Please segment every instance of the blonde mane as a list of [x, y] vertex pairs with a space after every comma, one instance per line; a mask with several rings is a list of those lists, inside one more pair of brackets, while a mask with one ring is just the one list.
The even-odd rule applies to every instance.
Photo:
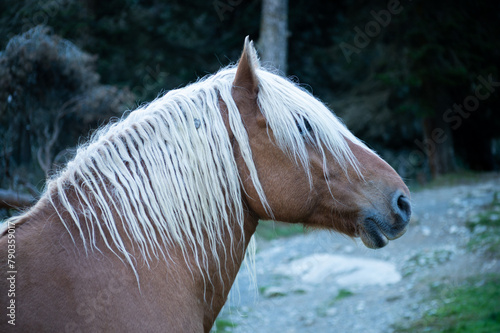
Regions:
[[[96, 239], [101, 238], [109, 248], [131, 265], [134, 270], [137, 263], [126, 244], [131, 243], [148, 263], [153, 257], [169, 259], [168, 248], [180, 248], [187, 259], [193, 253], [198, 268], [203, 272], [213, 258], [219, 269], [219, 274], [223, 274], [224, 259], [233, 256], [232, 248], [222, 248], [224, 231], [233, 229], [231, 222], [235, 221], [238, 228], [243, 228], [243, 214], [241, 184], [232, 146], [220, 111], [219, 100], [223, 101], [227, 107], [229, 123], [260, 199], [271, 214], [253, 159], [247, 133], [231, 93], [236, 67], [230, 65], [215, 74], [183, 88], [171, 91], [147, 105], [135, 110], [121, 120], [98, 131], [88, 143], [78, 149], [76, 156], [58, 175], [49, 180], [43, 198], [50, 200], [67, 230], [76, 228], [87, 252], [96, 249]], [[323, 156], [326, 164], [326, 156], [331, 153], [345, 170], [351, 165], [359, 172], [358, 165], [344, 138], [363, 146], [326, 106], [291, 81], [263, 69], [256, 69], [259, 85], [258, 104], [268, 123], [278, 146], [309, 174], [307, 144], [314, 145]], [[231, 247], [243, 239], [232, 239]], [[304, 131], [306, 121], [311, 131]]]

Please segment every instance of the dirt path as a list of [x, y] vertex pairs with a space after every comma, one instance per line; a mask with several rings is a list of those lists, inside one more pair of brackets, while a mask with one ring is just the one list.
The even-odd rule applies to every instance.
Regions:
[[242, 271], [239, 276], [239, 294], [232, 292], [231, 306], [227, 306], [220, 318], [231, 321], [235, 327], [225, 328], [228, 332], [354, 332], [373, 333], [392, 332], [391, 324], [418, 318], [426, 311], [436, 305], [431, 302], [422, 305], [421, 301], [428, 296], [431, 288], [458, 283], [468, 276], [500, 271], [500, 262], [467, 251], [465, 246], [471, 236], [464, 222], [491, 201], [495, 192], [500, 192], [500, 174], [481, 175], [481, 181], [471, 184], [424, 190], [414, 193], [412, 198], [414, 215], [409, 231], [400, 239], [392, 242], [384, 248], [376, 251], [365, 248], [360, 241], [353, 241], [344, 237], [326, 232], [316, 232], [284, 239], [279, 239], [266, 243], [259, 243], [256, 261], [258, 290], [251, 289], [247, 272]]

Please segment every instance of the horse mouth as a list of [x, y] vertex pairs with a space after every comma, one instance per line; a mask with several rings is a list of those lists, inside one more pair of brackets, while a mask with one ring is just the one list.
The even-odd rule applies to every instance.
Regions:
[[394, 227], [385, 221], [380, 220], [376, 218], [370, 217], [365, 219], [360, 225], [359, 229], [358, 234], [365, 246], [372, 249], [376, 249], [381, 248], [385, 246], [389, 243], [389, 240], [393, 240], [399, 238], [405, 233], [407, 229], [407, 225], [401, 225], [398, 227]]

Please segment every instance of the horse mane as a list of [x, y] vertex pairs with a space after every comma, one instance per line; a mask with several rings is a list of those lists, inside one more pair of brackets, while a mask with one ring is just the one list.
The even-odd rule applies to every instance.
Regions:
[[[96, 240], [100, 237], [109, 249], [116, 253], [134, 269], [137, 263], [126, 244], [130, 242], [148, 264], [153, 257], [169, 259], [168, 247], [179, 247], [186, 260], [193, 253], [196, 265], [202, 272], [208, 267], [209, 260], [215, 260], [222, 275], [224, 260], [233, 256], [232, 248], [225, 248], [223, 238], [225, 230], [231, 230], [231, 221], [236, 221], [237, 227], [243, 229], [242, 189], [232, 145], [220, 111], [220, 99], [227, 107], [229, 123], [260, 199], [270, 214], [272, 214], [253, 162], [248, 136], [231, 92], [236, 70], [236, 66], [229, 66], [186, 87], [171, 91], [96, 132], [87, 144], [80, 146], [74, 159], [62, 170], [48, 181], [42, 198], [51, 203], [68, 231], [76, 228], [86, 251], [97, 249]], [[258, 104], [267, 121], [278, 146], [309, 174], [307, 143], [312, 144], [323, 156], [326, 164], [326, 154], [332, 154], [346, 172], [350, 165], [360, 174], [357, 162], [344, 138], [363, 146], [325, 105], [294, 83], [265, 69], [255, 69], [259, 82]], [[232, 239], [231, 246], [244, 239]], [[15, 217], [11, 221], [19, 222], [23, 217]], [[312, 131], [304, 130], [308, 124]]]

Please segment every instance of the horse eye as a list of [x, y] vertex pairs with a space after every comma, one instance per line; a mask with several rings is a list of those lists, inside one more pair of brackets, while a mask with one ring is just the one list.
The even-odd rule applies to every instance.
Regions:
[[312, 130], [312, 128], [310, 124], [307, 119], [303, 118], [302, 117], [302, 122], [300, 122], [296, 120], [296, 122], [299, 132], [301, 135], [305, 135], [307, 130], [307, 132], [311, 132]]

